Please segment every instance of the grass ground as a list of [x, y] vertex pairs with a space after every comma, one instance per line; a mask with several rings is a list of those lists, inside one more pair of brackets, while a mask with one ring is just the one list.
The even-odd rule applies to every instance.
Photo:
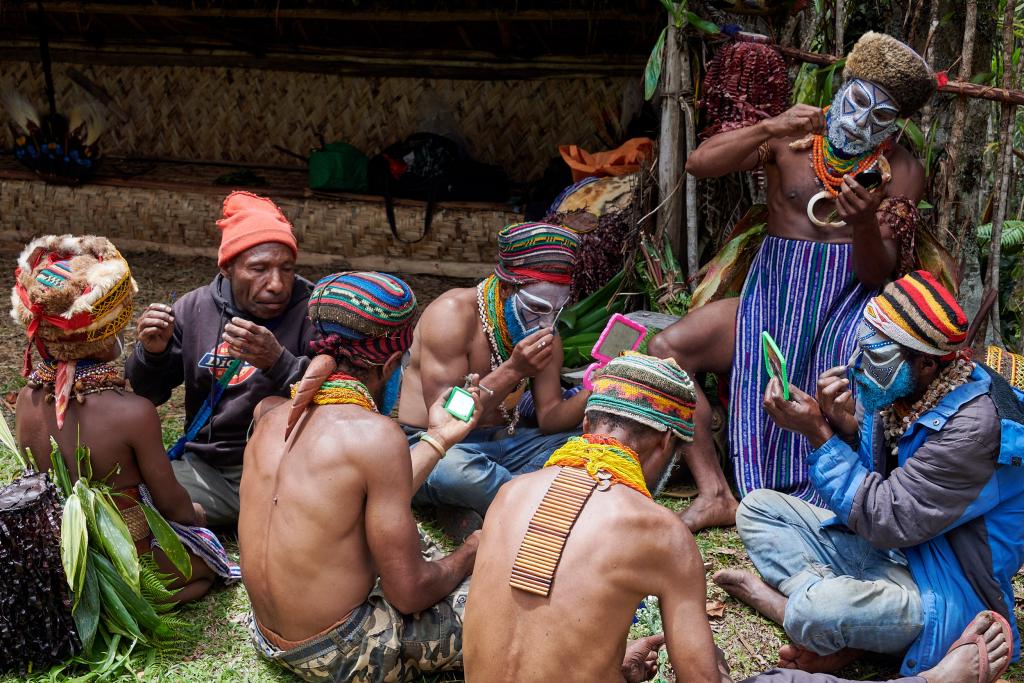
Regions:
[[[183, 634], [173, 650], [148, 663], [140, 661], [133, 676], [126, 676], [121, 680], [215, 682], [219, 683], [291, 681], [297, 680], [263, 662], [250, 645], [245, 620], [250, 606], [243, 586], [215, 588], [203, 601], [183, 607], [180, 614], [194, 629]], [[707, 589], [707, 600], [724, 602], [724, 615], [710, 619], [716, 643], [724, 651], [737, 681], [775, 665], [777, 649], [788, 640], [780, 628], [730, 598], [710, 582]], [[215, 271], [213, 261], [174, 259], [156, 253], [143, 256], [128, 255], [141, 290], [136, 304], [139, 309], [151, 301], [167, 301], [206, 282]], [[23, 342], [22, 334], [6, 315], [0, 317], [0, 392], [3, 415], [13, 424], [10, 407], [14, 393], [23, 385], [19, 372]], [[699, 533], [695, 540], [706, 562], [712, 563], [709, 574], [723, 568], [753, 568], [734, 529], [713, 529]], [[876, 657], [865, 659], [840, 673], [853, 680], [885, 680], [897, 675], [898, 661]], [[182, 429], [182, 403], [180, 390], [159, 410], [164, 421], [165, 442], [173, 442]], [[408, 278], [423, 305], [454, 283], [439, 278], [413, 276]], [[641, 611], [633, 635], [646, 635], [661, 629], [657, 610], [648, 608]], [[0, 483], [5, 484], [18, 474], [15, 463], [0, 459]], [[456, 674], [421, 677], [416, 683], [446, 683], [463, 680]], [[1024, 666], [1018, 664], [1005, 675], [1007, 682], [1024, 683]], [[658, 503], [680, 510], [687, 502], [663, 497]], [[1015, 582], [1016, 594], [1024, 597], [1024, 577], [1018, 575]], [[669, 667], [663, 667], [660, 679], [668, 683], [675, 680]], [[1017, 617], [1024, 620], [1023, 597], [1017, 597]], [[226, 547], [237, 558], [237, 543], [228, 538]], [[27, 680], [22, 676], [0, 677], [0, 683]], [[12, 261], [13, 255], [0, 246], [0, 256]], [[33, 675], [28, 680], [51, 680], [47, 675]], [[303, 273], [312, 279], [328, 270]], [[70, 680], [60, 675], [55, 680]]]

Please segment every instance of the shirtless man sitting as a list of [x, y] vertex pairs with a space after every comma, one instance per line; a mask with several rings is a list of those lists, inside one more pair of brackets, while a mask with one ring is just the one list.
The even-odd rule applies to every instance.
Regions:
[[[87, 447], [95, 479], [105, 479], [119, 495], [115, 499], [140, 555], [151, 551], [153, 537], [138, 503], [147, 501], [169, 521], [183, 525], [176, 528], [179, 534], [195, 535], [185, 525], [197, 525], [197, 512], [186, 490], [176, 480], [163, 447], [160, 421], [153, 403], [126, 390], [120, 358], [124, 349], [123, 331], [131, 319], [136, 285], [126, 261], [111, 242], [101, 236], [43, 236], [29, 243], [19, 258], [12, 298], [14, 320], [25, 326], [29, 339], [26, 362], [33, 346], [42, 358], [28, 376], [28, 385], [19, 392], [16, 407], [16, 436], [19, 447], [30, 450], [40, 471], [50, 470], [51, 437], [56, 441], [70, 473], [77, 473], [76, 450], [79, 445]], [[187, 579], [177, 571], [160, 548], [152, 551], [159, 570], [177, 577], [170, 588], [180, 589], [175, 598], [183, 603], [204, 596], [215, 578], [215, 571], [190, 551], [191, 576]], [[199, 541], [204, 550], [215, 555], [223, 578], [237, 578], [237, 564], [233, 576], [228, 558], [217, 541]]]
[[427, 432], [411, 451], [399, 426], [376, 410], [411, 341], [416, 299], [406, 283], [381, 273], [341, 273], [324, 278], [316, 285], [309, 302], [309, 318], [321, 336], [311, 344], [316, 355], [301, 381], [293, 387], [293, 403], [273, 396], [257, 406], [255, 431], [246, 449], [242, 481], [239, 539], [244, 581], [254, 610], [250, 628], [256, 649], [273, 662], [309, 681], [404, 681], [420, 672], [445, 670], [461, 665], [461, 616], [478, 540], [475, 535], [451, 555], [437, 561], [425, 561], [410, 505], [413, 492], [447, 450], [475, 426], [450, 416], [439, 399], [429, 410]]
[[[474, 288], [450, 289], [427, 307], [415, 331], [410, 363], [403, 376], [398, 418], [414, 444], [427, 423], [427, 408], [452, 385], [461, 385], [469, 372], [479, 374], [484, 408], [479, 427], [445, 457], [416, 496], [416, 504], [469, 508], [482, 517], [501, 486], [515, 475], [540, 469], [549, 454], [580, 426], [586, 399], [586, 391], [564, 401], [560, 381], [563, 353], [560, 339], [553, 331], [559, 314], [569, 300], [571, 272], [576, 260], [579, 238], [570, 229], [542, 223], [524, 223], [508, 226], [498, 234], [498, 263], [494, 274]], [[518, 425], [517, 402], [528, 383], [536, 406], [538, 429]], [[466, 524], [479, 529], [479, 516]], [[465, 528], [450, 535], [463, 536]]]
[[[627, 646], [627, 634], [638, 603], [651, 594], [658, 597], [670, 659], [679, 682], [729, 681], [728, 672], [716, 650], [705, 612], [706, 588], [702, 561], [692, 536], [679, 517], [651, 500], [678, 457], [680, 442], [691, 439], [695, 388], [675, 363], [631, 353], [613, 360], [598, 377], [586, 408], [583, 437], [573, 439], [553, 454], [544, 470], [516, 478], [501, 489], [485, 522], [465, 622], [465, 671], [467, 683], [532, 682], [589, 683], [648, 680], [655, 671], [653, 652], [663, 639], [650, 637]], [[967, 640], [934, 669], [903, 682], [956, 683], [979, 680], [979, 670], [996, 672], [1008, 661], [1005, 634], [989, 613], [983, 613], [963, 632]], [[836, 677], [779, 669], [748, 679], [748, 683], [837, 683]]]
[[[768, 378], [760, 354], [762, 331], [770, 332], [787, 360], [790, 383], [810, 392], [820, 373], [845, 361], [854, 350], [854, 331], [862, 307], [887, 280], [906, 268], [914, 234], [895, 234], [886, 213], [877, 211], [884, 199], [904, 212], [914, 212], [924, 188], [924, 169], [895, 139], [898, 117], [909, 117], [930, 98], [936, 81], [922, 58], [900, 41], [882, 34], [865, 33], [846, 58], [843, 82], [827, 112], [801, 103], [780, 115], [708, 138], [688, 159], [686, 171], [700, 179], [762, 168], [766, 176], [768, 203], [766, 234], [739, 296], [705, 304], [652, 339], [648, 348], [653, 355], [674, 358], [689, 372], [729, 373], [729, 450], [740, 495], [762, 487], [782, 491], [819, 505], [821, 501], [807, 476], [808, 445], [768, 420], [760, 396]], [[684, 455], [701, 494], [682, 516], [691, 530], [735, 524], [736, 502], [721, 471], [711, 438], [711, 409], [703, 395], [698, 392], [697, 436]], [[855, 178], [881, 182], [875, 190], [862, 186]]]

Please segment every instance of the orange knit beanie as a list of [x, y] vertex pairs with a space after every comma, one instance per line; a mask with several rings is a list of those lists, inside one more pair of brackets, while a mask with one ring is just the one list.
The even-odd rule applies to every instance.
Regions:
[[270, 199], [242, 191], [236, 191], [228, 195], [223, 204], [223, 218], [216, 222], [222, 233], [218, 255], [218, 266], [224, 267], [241, 253], [257, 245], [270, 242], [283, 244], [290, 248], [294, 255], [298, 255], [297, 243], [293, 234], [291, 225], [278, 208]]

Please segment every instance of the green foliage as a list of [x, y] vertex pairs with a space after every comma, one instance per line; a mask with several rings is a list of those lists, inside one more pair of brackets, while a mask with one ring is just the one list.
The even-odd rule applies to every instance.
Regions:
[[625, 275], [621, 270], [604, 286], [564, 311], [558, 325], [564, 352], [563, 364], [567, 367], [578, 367], [592, 362], [591, 351], [611, 316], [625, 311], [625, 297], [618, 295]]
[[[713, 22], [703, 19], [693, 12], [687, 9], [687, 1], [661, 0], [661, 3], [669, 15], [672, 24], [676, 29], [681, 29], [689, 25], [706, 34], [716, 34], [720, 33], [719, 27]], [[663, 67], [665, 45], [668, 33], [667, 25], [660, 33], [652, 49], [644, 70], [644, 94], [645, 100], [650, 100], [655, 93]]]
[[[115, 492], [109, 484], [91, 480], [93, 470], [88, 449], [80, 446], [76, 450], [77, 476], [73, 481], [58, 445], [51, 439], [51, 476], [65, 500], [61, 526], [62, 563], [74, 598], [73, 614], [83, 647], [82, 654], [50, 671], [55, 676], [69, 670], [85, 670], [85, 679], [119, 675], [126, 671], [135, 649], [165, 646], [185, 624], [167, 614], [173, 607], [173, 592], [169, 589], [174, 577], [158, 572], [151, 554], [139, 557], [129, 530], [114, 503]], [[189, 575], [191, 569], [187, 553], [169, 525], [155, 509], [142, 506], [151, 530], [174, 565], [184, 564]]]
[[820, 107], [828, 106], [832, 101], [837, 78], [841, 78], [842, 70], [845, 64], [845, 59], [841, 59], [828, 66], [816, 67], [810, 64], [803, 64], [794, 82], [793, 91], [793, 104], [802, 103]]
[[[1018, 253], [1024, 246], [1024, 220], [1004, 220], [1000, 243], [1002, 251], [1006, 254]], [[991, 222], [977, 227], [977, 238], [980, 245], [986, 249], [991, 240], [993, 227]]]
[[4, 416], [0, 414], [0, 451], [8, 454], [16, 459], [24, 471], [33, 469], [30, 459], [18, 446], [15, 438]]
[[660, 79], [660, 75], [662, 70], [665, 42], [668, 31], [667, 25], [661, 32], [652, 50], [644, 70], [644, 96], [645, 100], [649, 100], [653, 97]]

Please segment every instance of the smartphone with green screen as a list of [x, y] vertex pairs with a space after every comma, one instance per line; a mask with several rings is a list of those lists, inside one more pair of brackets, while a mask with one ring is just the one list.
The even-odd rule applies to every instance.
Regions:
[[766, 370], [770, 377], [779, 379], [782, 386], [783, 396], [784, 400], [790, 400], [789, 382], [788, 377], [785, 358], [779, 349], [776, 343], [768, 331], [763, 331], [761, 336], [762, 344], [762, 350], [764, 358]]

